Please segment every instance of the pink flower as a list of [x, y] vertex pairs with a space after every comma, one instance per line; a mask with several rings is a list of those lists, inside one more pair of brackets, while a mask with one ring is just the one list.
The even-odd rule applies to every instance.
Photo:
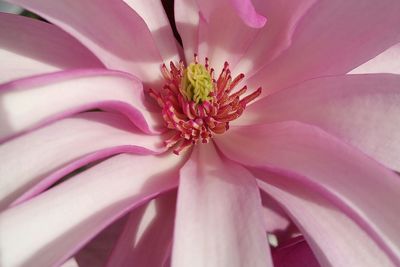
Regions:
[[[54, 24], [49, 24], [9, 14], [0, 14], [0, 114], [1, 162], [0, 197], [0, 266], [53, 266], [73, 264], [83, 266], [274, 266], [313, 266], [336, 266], [400, 266], [400, 179], [394, 171], [400, 171], [400, 64], [400, 2], [395, 0], [334, 1], [322, 0], [281, 1], [243, 0], [175, 0], [175, 21], [184, 49], [176, 42], [160, 1], [108, 0], [89, 1], [13, 0], [9, 2], [28, 8]], [[200, 58], [190, 78], [187, 69], [160, 68], [161, 64], [183, 60], [189, 65], [196, 52]], [[225, 85], [213, 83], [209, 75], [213, 66], [217, 78], [226, 60], [229, 64], [222, 73]], [[240, 72], [246, 77], [233, 89], [228, 86]], [[239, 97], [229, 97], [247, 84], [247, 93]], [[162, 142], [175, 135], [168, 149]], [[206, 56], [211, 67], [200, 67]]]

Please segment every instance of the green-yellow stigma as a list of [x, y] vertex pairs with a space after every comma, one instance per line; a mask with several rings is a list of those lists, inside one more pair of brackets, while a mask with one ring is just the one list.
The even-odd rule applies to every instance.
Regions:
[[204, 65], [196, 63], [191, 63], [184, 71], [183, 77], [181, 81], [181, 89], [180, 87], [181, 93], [188, 99], [186, 100], [191, 100], [198, 104], [211, 99], [210, 94], [213, 90], [214, 86], [210, 74], [207, 70]]

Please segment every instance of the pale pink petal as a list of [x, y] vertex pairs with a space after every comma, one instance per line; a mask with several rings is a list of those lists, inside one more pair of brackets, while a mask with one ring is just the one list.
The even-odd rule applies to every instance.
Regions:
[[389, 167], [400, 171], [400, 163], [399, 159], [400, 149], [400, 75], [382, 74], [369, 75], [350, 75], [315, 79], [300, 84], [292, 88], [279, 91], [262, 99], [249, 107], [239, 124], [255, 124], [294, 120], [315, 125], [339, 137], [343, 140], [357, 147]]
[[95, 56], [77, 41], [54, 25], [36, 20], [12, 14], [0, 13], [0, 83], [6, 82], [23, 77], [66, 69], [81, 68], [94, 68], [103, 66]]
[[178, 44], [173, 34], [169, 21], [162, 4], [162, 0], [148, 0], [144, 1], [140, 0], [122, 0], [129, 6], [138, 13], [139, 16], [143, 19], [150, 31], [157, 47], [159, 50], [164, 61], [164, 62], [175, 61], [179, 61]]
[[111, 69], [126, 71], [137, 76], [143, 81], [151, 84], [160, 80], [159, 68], [162, 58], [157, 48], [150, 32], [142, 18], [129, 7], [128, 5], [121, 1], [98, 0], [95, 5], [91, 0], [70, 1], [66, 0], [39, 0], [35, 1], [27, 0], [10, 0], [10, 2], [17, 4], [40, 15], [69, 33], [80, 41], [98, 57], [103, 62], [105, 66]]
[[193, 59], [193, 55], [198, 52], [198, 26], [200, 17], [199, 14], [199, 9], [196, 0], [174, 0], [174, 13], [176, 25], [177, 29], [182, 40], [186, 61], [191, 62]]
[[201, 60], [208, 56], [212, 66], [218, 71], [223, 68], [225, 61], [228, 61], [231, 66], [235, 66], [258, 33], [258, 29], [247, 26], [238, 15], [233, 5], [229, 4], [230, 0], [216, 1], [209, 0], [198, 2], [201, 10], [201, 16], [198, 28], [199, 32], [198, 49], [198, 53]]
[[245, 1], [229, 0], [215, 1], [207, 0], [203, 1], [189, 0], [177, 0], [175, 3], [175, 18], [178, 31], [182, 38], [186, 59], [190, 63], [193, 59], [193, 53], [199, 53], [200, 58], [208, 57], [215, 68], [219, 68], [223, 66], [224, 61], [228, 60], [233, 66], [237, 62], [251, 42], [258, 31], [252, 27], [263, 27], [266, 21], [265, 17], [257, 13], [251, 1], [247, 0]]
[[106, 266], [111, 267], [118, 266], [122, 267], [135, 266], [158, 267], [162, 266], [169, 252], [170, 245], [172, 240], [176, 200], [176, 190], [164, 194], [147, 204], [132, 211], [122, 233]]
[[291, 44], [291, 38], [298, 22], [306, 13], [311, 6], [317, 1], [315, 0], [281, 1], [272, 1], [256, 0], [258, 1], [253, 1], [258, 11], [264, 16], [268, 17], [268, 21], [265, 27], [259, 29], [259, 32], [250, 45], [236, 67], [234, 71], [242, 73], [249, 77], [257, 72], [261, 68], [275, 58]]
[[4, 138], [37, 125], [79, 112], [96, 108], [117, 110], [130, 118], [141, 129], [148, 132], [156, 130], [158, 122], [154, 117], [156, 115], [149, 112], [144, 103], [144, 95], [142, 85], [137, 78], [121, 72], [102, 70], [76, 70], [74, 71], [67, 71], [14, 81], [0, 86], [0, 108], [2, 115], [0, 119], [2, 126], [0, 130], [0, 140]]
[[272, 254], [274, 263], [274, 267], [318, 267], [320, 266], [309, 246], [302, 236], [298, 236], [300, 237], [293, 238], [284, 244], [280, 245], [277, 249], [272, 250]]
[[400, 40], [400, 2], [396, 0], [383, 0], [379, 2], [375, 0], [355, 1], [340, 0], [334, 1], [324, 0], [317, 2], [297, 24], [296, 29], [291, 39], [292, 44], [287, 50], [252, 77], [247, 83], [251, 87], [263, 86], [265, 94], [278, 90], [308, 79], [328, 75], [344, 74], [379, 54]]
[[181, 163], [185, 158], [169, 154], [162, 157], [127, 155], [122, 154], [114, 157], [81, 173], [27, 202], [3, 212], [0, 216], [0, 247], [2, 254], [0, 260], [1, 266], [53, 266], [61, 263], [67, 259], [98, 233], [108, 225], [136, 206], [167, 190], [177, 186], [177, 173]]
[[247, 171], [232, 162], [224, 162], [218, 155], [213, 144], [203, 145], [196, 147], [191, 157], [181, 171], [178, 194], [177, 212], [175, 222], [174, 239], [172, 257], [172, 266], [176, 267], [183, 266], [255, 266], [272, 266], [271, 260], [261, 216], [261, 201], [255, 181]]
[[[93, 239], [74, 255], [74, 257], [79, 265], [79, 267], [104, 267], [125, 226], [129, 213], [113, 223], [96, 235]], [[141, 208], [137, 208], [133, 210], [140, 209]]]
[[302, 183], [291, 177], [283, 177], [280, 175], [274, 175], [269, 174], [261, 177], [269, 184], [260, 183], [261, 188], [267, 192], [283, 205], [301, 230], [302, 234], [306, 237], [319, 262], [323, 266], [376, 267], [374, 266], [391, 267], [395, 266], [384, 252], [368, 235], [361, 227], [344, 214], [342, 210], [330, 202], [326, 195], [314, 191], [315, 189]]
[[[162, 140], [161, 136], [155, 136], [145, 135], [135, 128], [131, 124], [127, 119], [117, 114], [109, 114], [102, 112], [91, 112], [82, 114], [56, 122], [50, 125], [14, 139], [0, 146], [0, 159], [2, 167], [0, 173], [0, 209], [3, 209], [28, 189], [40, 181], [46, 176], [54, 172], [58, 169], [82, 157], [87, 156], [101, 150], [125, 145], [136, 146], [138, 152], [148, 150], [147, 154], [163, 151]], [[100, 158], [93, 158], [93, 162]], [[115, 150], [115, 154], [119, 152]]]
[[81, 267], [83, 266], [79, 266], [75, 258], [70, 258], [69, 260], [65, 262], [61, 265], [59, 266], [62, 267]]
[[397, 43], [383, 52], [377, 56], [351, 71], [350, 74], [376, 73], [387, 73], [400, 74], [400, 43]]
[[400, 263], [400, 235], [398, 229], [398, 214], [400, 214], [400, 206], [396, 204], [400, 195], [400, 180], [398, 176], [350, 146], [344, 143], [316, 127], [294, 122], [288, 122], [244, 127], [232, 127], [222, 138], [218, 138], [218, 146], [226, 156], [247, 166], [268, 166], [290, 171], [299, 175], [306, 177], [315, 184], [319, 184], [343, 203], [341, 209], [355, 220], [368, 234], [395, 262]]

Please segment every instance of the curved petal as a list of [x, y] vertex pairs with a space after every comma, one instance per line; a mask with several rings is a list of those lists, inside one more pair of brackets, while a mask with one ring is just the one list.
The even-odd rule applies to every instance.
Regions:
[[179, 166], [185, 158], [169, 155], [160, 157], [152, 156], [118, 155], [81, 173], [53, 188], [43, 193], [30, 201], [3, 212], [0, 216], [0, 248], [2, 252], [1, 266], [53, 266], [63, 262], [104, 228], [134, 207], [165, 191], [177, 186], [177, 174]]
[[149, 0], [145, 1], [139, 0], [123, 0], [126, 4], [130, 6], [144, 21], [152, 34], [152, 36], [163, 58], [164, 62], [175, 61], [179, 61], [178, 48], [177, 46], [178, 44], [175, 38], [167, 16], [163, 7], [162, 1], [158, 0]]
[[97, 56], [104, 64], [107, 68], [125, 71], [135, 75], [143, 81], [147, 83], [153, 84], [161, 80], [160, 67], [162, 58], [155, 44], [151, 34], [144, 21], [127, 5], [121, 1], [117, 1], [99, 0], [95, 2], [88, 0], [75, 1], [61, 0], [55, 2], [52, 0], [40, 0], [36, 1], [24, 0], [9, 0], [12, 2], [36, 13], [63, 29], [76, 38]]
[[[391, 267], [395, 266], [386, 255], [368, 235], [356, 223], [346, 216], [343, 212], [328, 201], [323, 196], [319, 195], [303, 184], [295, 181], [292, 177], [283, 177], [280, 175], [271, 176], [269, 173], [268, 177], [265, 175], [258, 178], [263, 178], [269, 184], [259, 183], [261, 188], [267, 192], [283, 205], [306, 237], [318, 260], [322, 266], [375, 267], [373, 266]], [[297, 261], [305, 260], [307, 258], [302, 258]], [[311, 259], [315, 263], [315, 259]]]
[[242, 73], [249, 77], [253, 75], [264, 66], [274, 59], [290, 46], [292, 36], [298, 22], [306, 13], [312, 5], [318, 0], [279, 1], [270, 1], [258, 0], [253, 2], [259, 12], [268, 18], [268, 21], [265, 27], [261, 28], [239, 62], [234, 71]]
[[51, 24], [21, 16], [3, 13], [0, 13], [0, 83], [6, 82], [24, 77], [67, 69], [82, 68], [88, 68], [103, 67], [102, 63], [89, 51], [77, 41], [69, 35]]
[[265, 17], [257, 13], [251, 1], [248, 0], [244, 1], [231, 0], [215, 1], [207, 0], [203, 1], [189, 0], [177, 0], [175, 3], [175, 16], [177, 28], [182, 38], [186, 59], [190, 63], [193, 59], [193, 54], [198, 52], [201, 58], [208, 57], [213, 65], [216, 69], [222, 66], [227, 59], [233, 66], [249, 45], [258, 31], [255, 28], [263, 27], [266, 21]]
[[[117, 114], [109, 114], [102, 112], [91, 112], [82, 114], [56, 122], [50, 125], [14, 139], [0, 146], [0, 160], [2, 164], [0, 171], [0, 210], [7, 206], [18, 197], [45, 177], [60, 168], [80, 158], [108, 148], [128, 145], [132, 147], [132, 153], [135, 149], [139, 153], [149, 154], [163, 151], [162, 144], [162, 139], [158, 136], [145, 135], [133, 127], [128, 120]], [[96, 157], [86, 164], [100, 160]]]
[[[347, 212], [369, 235], [396, 263], [400, 264], [400, 235], [398, 229], [398, 215], [400, 211], [400, 207], [396, 204], [400, 195], [400, 180], [397, 175], [377, 163], [368, 157], [316, 127], [294, 122], [272, 124], [243, 127], [236, 127], [225, 134], [222, 138], [218, 138], [218, 146], [226, 156], [247, 166], [269, 166], [289, 171], [308, 178], [314, 183], [323, 187], [343, 203], [342, 211]], [[246, 146], [246, 150], [242, 148], [241, 144]]]
[[316, 79], [305, 82], [289, 89], [282, 90], [264, 98], [250, 106], [241, 120], [237, 124], [259, 124], [293, 120], [315, 125], [357, 147], [389, 167], [399, 171], [400, 167], [399, 157], [400, 151], [400, 75], [378, 74], [374, 75], [349, 75]]
[[181, 170], [180, 177], [174, 235], [174, 240], [172, 256], [172, 267], [185, 266], [272, 266], [264, 228], [262, 224], [261, 211], [261, 201], [256, 183], [250, 174], [238, 165], [228, 162], [223, 162], [216, 152], [213, 144], [203, 145], [196, 147], [190, 159]]
[[320, 267], [320, 266], [309, 246], [302, 236], [298, 236], [300, 237], [293, 238], [284, 244], [280, 246], [276, 249], [272, 250], [272, 254], [274, 263], [274, 267]]
[[121, 218], [111, 224], [106, 228], [99, 233], [88, 243], [74, 255], [74, 257], [79, 265], [79, 267], [104, 267], [112, 251], [125, 225], [128, 215], [128, 214]]
[[0, 106], [1, 114], [0, 121], [2, 126], [0, 130], [0, 140], [38, 125], [79, 112], [98, 108], [116, 110], [125, 114], [142, 130], [148, 132], [155, 131], [158, 123], [154, 117], [145, 106], [142, 85], [135, 77], [119, 72], [103, 70], [78, 70], [74, 71], [67, 71], [14, 81], [0, 86]]
[[400, 74], [400, 43], [397, 43], [383, 52], [377, 56], [351, 71], [350, 74], [378, 73], [387, 73]]
[[110, 257], [106, 266], [112, 267], [117, 266], [132, 266], [133, 263], [136, 266], [157, 267], [162, 266], [166, 258], [170, 251], [170, 246], [172, 239], [176, 200], [176, 190], [164, 194], [153, 200], [147, 204], [132, 211], [121, 235]]
[[277, 58], [262, 69], [247, 82], [249, 87], [264, 86], [264, 95], [308, 79], [328, 75], [344, 74], [379, 54], [394, 44], [400, 42], [400, 2], [396, 0], [385, 0], [381, 1], [367, 0], [360, 2], [341, 0], [334, 1], [322, 0], [316, 3], [299, 22], [291, 39], [291, 46]]

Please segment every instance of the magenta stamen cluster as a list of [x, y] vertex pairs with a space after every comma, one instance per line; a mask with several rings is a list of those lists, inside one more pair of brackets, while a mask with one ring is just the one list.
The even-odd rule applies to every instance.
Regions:
[[[209, 67], [209, 62], [206, 57], [204, 66], [211, 76], [214, 86], [213, 90], [209, 95], [211, 100], [196, 103], [192, 100], [188, 99], [182, 94], [181, 81], [184, 74], [185, 66], [182, 60], [177, 66], [172, 62], [170, 62], [170, 70], [163, 64], [161, 70], [165, 83], [164, 87], [158, 92], [152, 89], [149, 90], [150, 96], [155, 99], [161, 108], [166, 127], [173, 133], [170, 138], [164, 141], [167, 148], [174, 147], [173, 153], [178, 154], [183, 150], [200, 141], [203, 143], [208, 143], [214, 134], [221, 134], [225, 132], [229, 129], [229, 122], [236, 119], [241, 116], [247, 104], [253, 100], [261, 94], [261, 87], [252, 93], [241, 99], [240, 97], [247, 91], [247, 85], [238, 90], [233, 93], [235, 87], [244, 79], [244, 74], [240, 74], [232, 79], [231, 73], [229, 69], [229, 65], [226, 61], [218, 79], [214, 80], [214, 69]], [[194, 60], [195, 64], [199, 64], [196, 54]]]

